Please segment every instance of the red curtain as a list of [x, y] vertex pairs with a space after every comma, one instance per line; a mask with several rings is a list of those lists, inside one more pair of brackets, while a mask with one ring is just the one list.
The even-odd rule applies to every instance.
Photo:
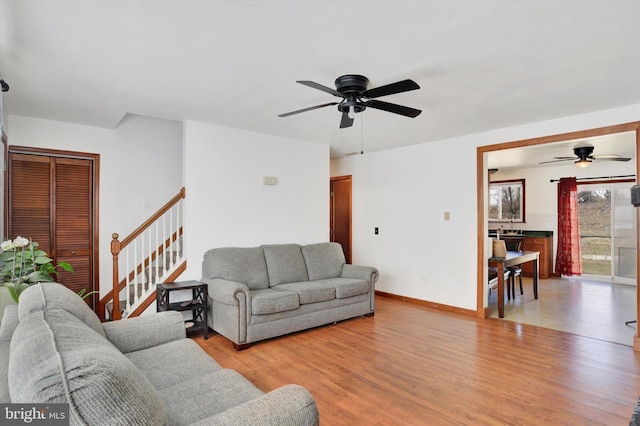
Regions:
[[578, 215], [577, 185], [575, 176], [570, 178], [560, 178], [558, 185], [558, 244], [555, 271], [556, 275], [580, 275], [582, 272], [581, 257], [580, 236]]

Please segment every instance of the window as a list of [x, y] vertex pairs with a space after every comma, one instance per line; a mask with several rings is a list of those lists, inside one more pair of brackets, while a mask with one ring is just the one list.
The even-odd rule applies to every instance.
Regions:
[[500, 222], [525, 222], [525, 179], [520, 180], [502, 181], [490, 182], [489, 211], [489, 221]]

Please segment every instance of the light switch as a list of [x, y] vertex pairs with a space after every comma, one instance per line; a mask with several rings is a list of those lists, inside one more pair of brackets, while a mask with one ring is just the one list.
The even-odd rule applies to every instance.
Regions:
[[450, 212], [444, 212], [444, 219], [445, 221], [449, 221], [450, 219]]

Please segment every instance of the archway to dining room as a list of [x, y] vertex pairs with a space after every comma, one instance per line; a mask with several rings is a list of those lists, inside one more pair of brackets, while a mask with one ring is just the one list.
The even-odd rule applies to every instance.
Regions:
[[[486, 265], [491, 254], [491, 248], [488, 237], [489, 233], [488, 208], [490, 156], [497, 153], [518, 152], [520, 156], [528, 155], [529, 150], [549, 149], [552, 153], [554, 148], [570, 146], [585, 140], [590, 141], [625, 137], [636, 153], [640, 151], [640, 121], [624, 124], [543, 137], [484, 146], [477, 148], [477, 200], [478, 224], [477, 245], [478, 251], [477, 284], [477, 317], [484, 318], [491, 316], [492, 307], [496, 302], [496, 291], [492, 295], [492, 299], [488, 298], [489, 290]], [[600, 291], [604, 288], [611, 289], [613, 285], [605, 287], [604, 283], [592, 282], [580, 277], [563, 277], [554, 276], [549, 279], [540, 280], [541, 289], [550, 289], [554, 287], [551, 283], [559, 283], [557, 287], [564, 291], [575, 285], [579, 285], [582, 290], [589, 288], [594, 291]], [[637, 285], [616, 287], [618, 292], [624, 291], [628, 300], [631, 296], [634, 307], [630, 307], [631, 317], [627, 320], [635, 320], [639, 315]], [[626, 344], [633, 344], [634, 350], [640, 350], [640, 341], [634, 327]], [[629, 164], [633, 178], [638, 175], [639, 166], [637, 156], [634, 155], [635, 160]], [[548, 183], [547, 196], [556, 197], [556, 184]], [[526, 323], [532, 323], [521, 317], [510, 318], [505, 314], [505, 319]], [[633, 266], [637, 269], [639, 258], [636, 250]], [[546, 306], [543, 301], [538, 300], [537, 308]], [[540, 325], [547, 328], [555, 328], [544, 324]], [[534, 312], [534, 315], [544, 315], [539, 312]], [[636, 232], [635, 239], [637, 244], [638, 236]], [[593, 311], [591, 317], [597, 314]], [[636, 228], [638, 219], [636, 214]], [[547, 223], [551, 220], [548, 216]], [[556, 216], [553, 220], [558, 221]]]

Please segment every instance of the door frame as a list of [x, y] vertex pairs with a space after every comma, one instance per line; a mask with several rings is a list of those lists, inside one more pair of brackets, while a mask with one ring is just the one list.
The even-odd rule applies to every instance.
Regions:
[[[490, 310], [485, 304], [487, 289], [487, 267], [488, 257], [486, 252], [488, 231], [485, 214], [485, 209], [487, 193], [488, 171], [485, 161], [486, 154], [489, 152], [558, 142], [606, 135], [625, 132], [635, 131], [636, 137], [636, 164], [635, 171], [637, 183], [640, 176], [640, 163], [639, 159], [640, 151], [640, 121], [566, 133], [476, 147], [477, 207], [477, 292], [476, 317], [481, 318], [489, 318]], [[640, 317], [640, 293], [636, 287], [636, 318]], [[633, 343], [633, 351], [640, 351], [640, 339], [637, 331]], [[640, 230], [639, 223], [640, 212], [636, 211], [636, 225]], [[636, 255], [636, 263], [640, 266], [640, 249]], [[636, 236], [637, 246], [640, 239], [640, 231]]]
[[8, 235], [9, 198], [8, 189], [8, 156], [12, 153], [38, 155], [51, 157], [70, 158], [88, 160], [92, 162], [92, 180], [93, 185], [92, 189], [93, 193], [92, 202], [92, 254], [93, 258], [92, 267], [92, 279], [95, 293], [90, 296], [92, 299], [94, 310], [98, 309], [99, 305], [100, 284], [99, 263], [99, 196], [100, 154], [73, 151], [21, 146], [8, 146], [6, 150], [4, 174], [5, 193], [4, 198], [4, 235]]

